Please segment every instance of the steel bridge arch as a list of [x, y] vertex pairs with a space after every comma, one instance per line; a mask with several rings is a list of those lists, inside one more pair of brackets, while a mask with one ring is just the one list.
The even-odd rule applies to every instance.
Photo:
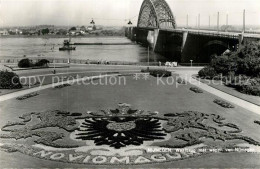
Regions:
[[144, 0], [140, 9], [137, 27], [142, 28], [154, 29], [158, 28], [163, 29], [174, 29], [176, 28], [176, 24], [174, 16], [169, 6], [165, 0]]

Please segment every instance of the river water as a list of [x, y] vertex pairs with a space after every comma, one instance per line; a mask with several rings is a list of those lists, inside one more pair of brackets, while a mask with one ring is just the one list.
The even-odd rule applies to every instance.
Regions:
[[[84, 45], [76, 46], [76, 51], [59, 51], [59, 47], [61, 47], [65, 38], [41, 38], [35, 37], [26, 38], [20, 37], [16, 38], [12, 37], [5, 37], [7, 38], [0, 37], [0, 59], [4, 59], [21, 58], [26, 54], [26, 57], [45, 58], [65, 58], [89, 60], [102, 61], [114, 61], [137, 62], [147, 62], [148, 58], [148, 53], [147, 48], [143, 47], [139, 44], [123, 45]], [[86, 37], [82, 38], [73, 38], [71, 43], [130, 43], [130, 40], [124, 37]], [[151, 62], [166, 61], [167, 59], [160, 55], [155, 53], [150, 50], [149, 55], [149, 61]]]

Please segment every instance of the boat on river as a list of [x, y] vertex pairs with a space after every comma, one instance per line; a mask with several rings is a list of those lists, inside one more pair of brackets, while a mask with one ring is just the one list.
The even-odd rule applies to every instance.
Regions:
[[70, 39], [68, 40], [64, 40], [63, 45], [63, 46], [59, 48], [60, 51], [71, 50], [76, 50], [76, 47], [71, 44], [71, 40]]

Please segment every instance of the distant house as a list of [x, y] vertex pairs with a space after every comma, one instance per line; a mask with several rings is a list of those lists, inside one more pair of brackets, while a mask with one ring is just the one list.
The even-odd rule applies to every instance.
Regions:
[[0, 35], [9, 35], [8, 31], [6, 30], [1, 30], [0, 33]]
[[87, 30], [92, 31], [93, 30], [93, 26], [89, 26], [88, 25]]

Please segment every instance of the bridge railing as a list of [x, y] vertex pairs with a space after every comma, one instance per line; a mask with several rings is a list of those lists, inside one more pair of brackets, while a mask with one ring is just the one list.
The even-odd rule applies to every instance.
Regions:
[[229, 34], [214, 32], [207, 32], [195, 31], [191, 31], [188, 33], [192, 34], [208, 36], [220, 37], [237, 39], [238, 37], [238, 35], [236, 34]]

